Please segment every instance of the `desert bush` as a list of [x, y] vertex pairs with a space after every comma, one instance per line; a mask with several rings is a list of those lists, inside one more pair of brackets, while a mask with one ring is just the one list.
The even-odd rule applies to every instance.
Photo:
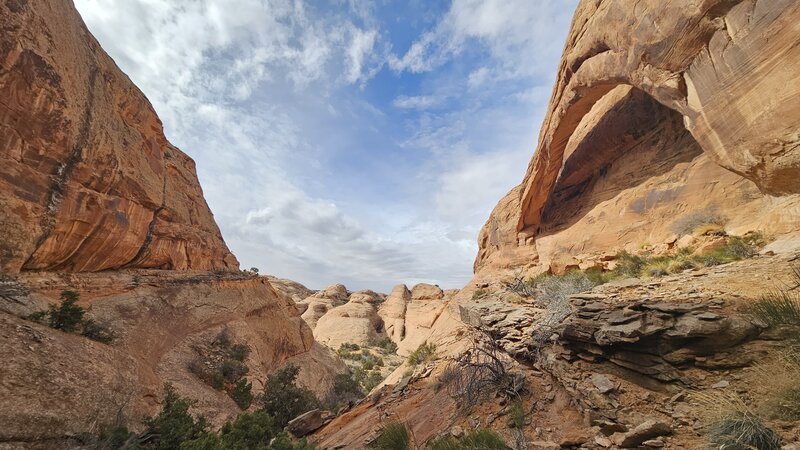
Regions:
[[250, 348], [247, 344], [243, 344], [239, 343], [232, 346], [230, 348], [229, 354], [231, 358], [237, 361], [244, 362], [250, 354]]
[[171, 450], [178, 449], [183, 442], [203, 437], [206, 433], [208, 424], [204, 417], [200, 416], [196, 417], [189, 413], [189, 409], [194, 405], [194, 401], [179, 396], [173, 386], [167, 382], [164, 387], [162, 408], [158, 415], [145, 419], [144, 422], [146, 429], [141, 440], [144, 448], [158, 450]]
[[335, 375], [332, 385], [325, 398], [325, 407], [331, 410], [335, 411], [349, 403], [357, 401], [364, 397], [364, 392], [358, 382], [354, 379], [352, 375], [348, 373]]
[[238, 382], [242, 377], [248, 373], [248, 367], [236, 359], [224, 359], [219, 367], [219, 370], [226, 382], [233, 384]]
[[26, 317], [29, 320], [35, 321], [65, 332], [80, 334], [88, 338], [105, 344], [109, 344], [113, 341], [114, 337], [113, 333], [108, 329], [98, 324], [91, 319], [85, 317], [87, 311], [82, 307], [78, 305], [79, 295], [76, 291], [64, 290], [61, 294], [61, 303], [57, 305], [53, 304], [49, 306], [48, 310], [36, 312]]
[[473, 292], [472, 299], [479, 299], [487, 297], [490, 293], [489, 289], [481, 288]]
[[517, 400], [509, 404], [508, 410], [509, 424], [514, 428], [521, 428], [525, 425], [526, 417], [526, 413], [523, 405], [521, 401]]
[[248, 409], [252, 403], [253, 399], [252, 388], [252, 384], [245, 379], [240, 379], [235, 385], [231, 392], [230, 396], [239, 407], [243, 410]]
[[228, 422], [216, 433], [207, 433], [201, 437], [181, 444], [180, 450], [310, 450], [314, 448], [308, 445], [305, 440], [294, 441], [275, 424], [275, 420], [262, 410], [251, 413], [242, 413], [233, 421]]
[[641, 256], [632, 254], [626, 251], [622, 251], [617, 254], [615, 259], [617, 266], [615, 270], [621, 275], [628, 276], [637, 277], [641, 274], [642, 270], [647, 264], [646, 259]]
[[275, 419], [276, 424], [281, 428], [285, 427], [288, 422], [301, 414], [319, 407], [320, 403], [310, 390], [296, 385], [296, 379], [300, 369], [292, 364], [270, 374], [265, 382], [264, 392], [258, 398], [261, 408]]
[[430, 362], [436, 359], [436, 345], [426, 341], [422, 344], [409, 355], [407, 361], [410, 366], [417, 366], [417, 365]]
[[725, 223], [725, 219], [712, 210], [707, 210], [703, 211], [698, 211], [684, 216], [675, 221], [671, 226], [672, 231], [680, 235], [690, 234], [698, 230], [700, 227], [709, 225], [719, 227], [723, 226]]
[[451, 436], [445, 436], [434, 440], [425, 447], [429, 450], [508, 450], [511, 448], [505, 442], [501, 436], [495, 432], [487, 429], [477, 429], [460, 438], [455, 438]]
[[496, 334], [476, 328], [471, 330], [468, 337], [471, 343], [471, 347], [451, 361], [439, 377], [439, 383], [447, 389], [448, 394], [455, 399], [459, 409], [463, 413], [467, 413], [476, 405], [490, 397], [498, 395], [516, 401], [526, 390], [523, 377], [519, 374], [510, 373], [511, 361], [507, 354], [503, 351], [499, 343], [499, 338]]
[[394, 422], [383, 425], [380, 429], [376, 438], [367, 444], [367, 448], [377, 450], [407, 450], [412, 448], [412, 436], [410, 431], [406, 425], [400, 422]]
[[346, 343], [342, 343], [337, 351], [337, 353], [340, 357], [350, 359], [353, 357], [353, 352], [360, 350], [360, 346], [354, 343], [348, 343], [344, 342]]
[[384, 354], [395, 354], [397, 351], [397, 344], [390, 339], [392, 338], [385, 336], [380, 338], [370, 341], [369, 345], [371, 346], [380, 348]]

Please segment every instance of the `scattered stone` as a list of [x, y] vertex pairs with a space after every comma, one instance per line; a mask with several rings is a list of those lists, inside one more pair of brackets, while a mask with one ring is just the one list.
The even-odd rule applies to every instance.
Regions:
[[618, 444], [622, 447], [627, 448], [635, 447], [643, 444], [644, 442], [660, 436], [668, 435], [672, 433], [671, 427], [666, 423], [650, 419], [637, 426], [632, 430], [625, 434]]
[[560, 441], [560, 447], [564, 448], [573, 447], [579, 446], [589, 441], [591, 437], [586, 431], [578, 430], [571, 430], [562, 437]]
[[459, 426], [453, 426], [450, 431], [450, 433], [453, 437], [458, 438], [459, 438], [464, 435], [464, 430]]
[[723, 380], [711, 385], [712, 390], [713, 389], [722, 389], [726, 388], [730, 386], [730, 384], [728, 381], [724, 380]]
[[665, 444], [663, 441], [656, 439], [652, 439], [654, 440], [648, 440], [642, 443], [643, 447], [654, 448], [661, 448], [665, 446]]
[[616, 389], [616, 385], [606, 376], [602, 374], [594, 374], [591, 378], [592, 383], [598, 390], [602, 394], [606, 394], [611, 392]]
[[608, 438], [600, 435], [601, 436], [596, 436], [594, 440], [596, 444], [600, 446], [600, 447], [607, 448], [612, 446], [613, 442]]

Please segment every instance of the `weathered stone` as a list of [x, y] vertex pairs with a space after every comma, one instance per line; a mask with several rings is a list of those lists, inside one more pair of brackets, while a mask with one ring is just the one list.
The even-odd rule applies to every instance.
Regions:
[[288, 422], [286, 428], [290, 433], [296, 437], [303, 437], [318, 429], [325, 424], [330, 415], [329, 412], [318, 409], [315, 409], [302, 414]]
[[619, 444], [621, 447], [628, 448], [639, 446], [645, 442], [654, 438], [671, 434], [672, 430], [668, 424], [651, 419], [644, 422], [625, 434]]
[[598, 390], [602, 394], [606, 394], [611, 392], [616, 389], [616, 385], [606, 376], [602, 374], [593, 374], [591, 378], [592, 383]]

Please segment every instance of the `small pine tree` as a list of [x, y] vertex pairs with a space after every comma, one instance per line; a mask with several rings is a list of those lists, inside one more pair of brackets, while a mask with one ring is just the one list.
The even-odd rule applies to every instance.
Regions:
[[48, 313], [49, 319], [49, 327], [67, 332], [77, 332], [83, 320], [85, 309], [76, 304], [80, 295], [74, 291], [66, 290], [61, 293], [62, 301], [60, 305], [50, 305]]
[[263, 411], [274, 417], [277, 425], [281, 428], [285, 427], [288, 422], [301, 414], [319, 407], [319, 401], [309, 389], [297, 386], [295, 382], [300, 370], [297, 366], [291, 365], [276, 371], [267, 378], [263, 394], [259, 398]]
[[154, 417], [145, 419], [144, 423], [147, 428], [147, 434], [155, 436], [154, 440], [148, 443], [146, 448], [157, 450], [171, 450], [178, 449], [183, 442], [204, 437], [209, 426], [203, 416], [194, 417], [188, 411], [195, 402], [179, 396], [171, 383], [165, 383], [164, 389], [162, 410]]
[[252, 403], [253, 397], [251, 390], [252, 390], [252, 384], [245, 379], [240, 379], [235, 385], [230, 395], [237, 405], [243, 410], [248, 409]]

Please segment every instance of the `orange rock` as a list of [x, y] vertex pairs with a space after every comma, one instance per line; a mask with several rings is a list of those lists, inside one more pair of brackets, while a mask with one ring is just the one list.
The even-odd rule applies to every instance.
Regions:
[[[30, 270], [93, 271], [122, 268], [201, 269], [238, 269], [238, 261], [228, 250], [203, 196], [192, 159], [166, 141], [160, 120], [147, 99], [97, 43], [86, 28], [71, 2], [57, 1], [55, 5], [40, 1], [4, 2], [0, 7], [4, 30], [0, 35], [0, 106], [0, 194], [0, 225], [4, 232], [0, 268], [7, 272]], [[45, 39], [41, 36], [58, 36], [58, 39]]]
[[[625, 0], [583, 1], [577, 7], [538, 144], [523, 181], [501, 200], [480, 232], [475, 271], [513, 270], [539, 257], [546, 262], [561, 253], [573, 255], [618, 247], [639, 249], [642, 244], [671, 240], [677, 231], [672, 229], [680, 217], [712, 211], [727, 219], [726, 229], [757, 229], [777, 237], [797, 232], [800, 224], [795, 218], [800, 210], [800, 150], [796, 128], [800, 106], [789, 93], [800, 93], [800, 46], [800, 29], [792, 25], [800, 19], [800, 3], [785, 0], [765, 3], [710, 0], [705, 2], [642, 0], [634, 8]], [[658, 26], [643, 25], [642, 16], [658, 22]]]

